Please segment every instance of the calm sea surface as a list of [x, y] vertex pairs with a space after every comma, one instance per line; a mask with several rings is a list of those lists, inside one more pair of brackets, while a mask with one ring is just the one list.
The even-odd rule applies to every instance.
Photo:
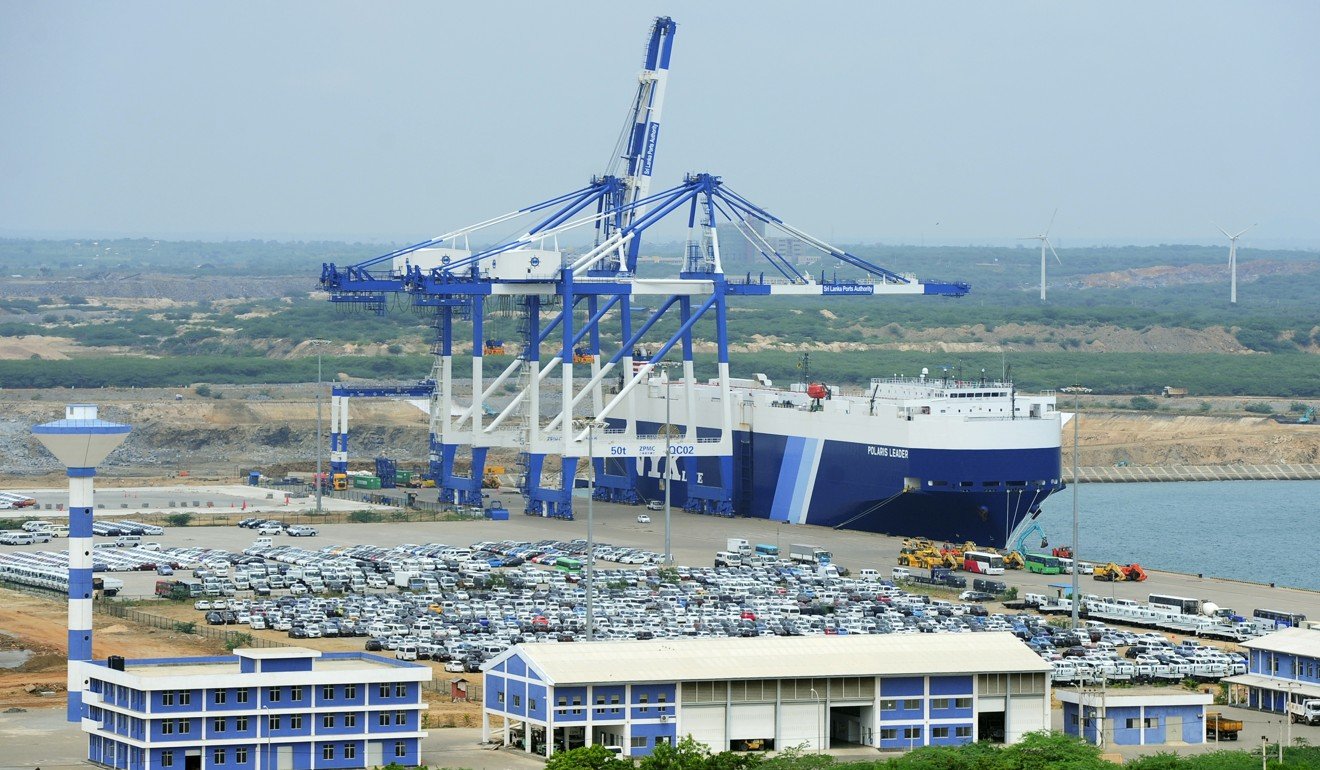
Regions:
[[[1227, 481], [1161, 483], [1081, 484], [1079, 491], [1081, 557], [1089, 562], [1137, 562], [1147, 567], [1320, 590], [1320, 573], [1315, 556], [1320, 547], [1320, 481]], [[1048, 499], [1038, 520], [1053, 544], [1067, 544], [1071, 539], [1073, 490], [1069, 489]]]

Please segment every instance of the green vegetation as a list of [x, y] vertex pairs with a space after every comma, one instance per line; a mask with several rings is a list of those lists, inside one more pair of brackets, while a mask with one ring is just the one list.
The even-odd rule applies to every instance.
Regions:
[[[763, 340], [762, 350], [734, 354], [735, 376], [764, 372], [783, 384], [800, 378], [798, 347], [812, 348], [812, 373], [835, 384], [865, 386], [871, 377], [929, 370], [969, 379], [1000, 376], [1007, 365], [1021, 390], [1037, 391], [1077, 382], [1111, 395], [1149, 396], [1172, 383], [1199, 395], [1269, 395], [1287, 398], [1320, 398], [1311, 357], [1320, 351], [1320, 274], [1313, 252], [1240, 250], [1244, 273], [1240, 306], [1227, 305], [1222, 247], [1174, 246], [1066, 249], [1063, 264], [1051, 270], [1051, 302], [1042, 306], [1035, 298], [1036, 254], [1029, 248], [968, 248], [862, 245], [849, 250], [899, 272], [913, 271], [926, 279], [966, 279], [974, 288], [967, 298], [736, 298], [730, 302], [729, 335], [734, 344]], [[407, 296], [388, 296], [383, 316], [313, 296], [322, 263], [352, 264], [388, 251], [388, 246], [363, 244], [242, 242], [206, 243], [119, 239], [72, 241], [0, 240], [0, 268], [35, 284], [28, 298], [0, 298], [0, 336], [62, 337], [77, 345], [75, 360], [0, 360], [0, 388], [183, 386], [229, 384], [308, 382], [316, 378], [316, 361], [303, 341], [322, 337], [371, 355], [325, 357], [327, 379], [341, 373], [368, 379], [418, 378], [430, 371], [430, 356], [413, 354], [434, 337], [431, 312], [410, 307]], [[102, 274], [147, 282], [162, 275], [193, 298], [159, 309], [111, 303], [81, 276]], [[518, 321], [511, 304], [496, 301], [487, 306], [486, 337], [516, 341]], [[757, 278], [766, 266], [740, 263], [730, 247], [725, 265], [731, 279]], [[829, 260], [803, 268], [815, 277], [854, 277]], [[1180, 341], [1193, 333], [1205, 342], [1195, 349], [1225, 349], [1233, 353], [1181, 353]], [[693, 330], [700, 340], [713, 340], [714, 321], [702, 318]], [[656, 324], [652, 338], [673, 333], [679, 320], [668, 316]], [[939, 353], [941, 342], [995, 352]], [[713, 356], [701, 356], [699, 377], [714, 376]], [[676, 256], [681, 244], [648, 245], [654, 253]], [[847, 342], [866, 349], [829, 352], [818, 347]], [[1151, 351], [1133, 353], [1133, 340], [1150, 336]], [[457, 354], [454, 373], [465, 377], [468, 360]], [[619, 332], [607, 324], [602, 331], [607, 345]], [[1130, 408], [1157, 410], [1149, 401], [1136, 401]], [[500, 355], [490, 363], [498, 366], [511, 359]], [[644, 262], [644, 273], [663, 269]]]
[[369, 510], [356, 510], [349, 513], [347, 517], [348, 521], [354, 523], [377, 523], [383, 520], [380, 512]]
[[[689, 737], [680, 741], [677, 746], [658, 745], [652, 754], [634, 762], [614, 756], [599, 745], [554, 754], [546, 763], [547, 770], [715, 770], [819, 770], [825, 768], [832, 770], [1112, 770], [1120, 766], [1101, 758], [1101, 749], [1060, 733], [1030, 733], [1019, 743], [1006, 746], [978, 743], [955, 747], [923, 747], [896, 757], [841, 762], [830, 756], [792, 748], [767, 758], [755, 753], [712, 752]], [[1129, 759], [1120, 767], [1139, 770], [1253, 770], [1261, 766], [1260, 754], [1244, 750], [1187, 756], [1165, 753]], [[1283, 763], [1277, 762], [1277, 747], [1270, 748], [1268, 761], [1270, 770], [1299, 770], [1320, 766], [1320, 748], [1301, 746], [1285, 748]]]
[[173, 627], [176, 632], [183, 634], [188, 634], [190, 635], [195, 633], [197, 627], [195, 622], [175, 622]]
[[189, 513], [176, 513], [165, 516], [166, 523], [170, 526], [179, 527], [185, 527], [189, 525], [193, 518], [193, 514]]

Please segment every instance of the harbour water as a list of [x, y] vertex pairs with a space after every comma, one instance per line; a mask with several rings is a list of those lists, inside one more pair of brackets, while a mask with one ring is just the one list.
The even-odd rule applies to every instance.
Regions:
[[[1320, 572], [1312, 555], [1320, 546], [1320, 481], [1220, 481], [1202, 482], [1087, 484], [1079, 485], [1080, 557], [1089, 562], [1141, 563], [1144, 567], [1316, 590], [1320, 592]], [[1070, 543], [1072, 522], [1072, 489], [1067, 490], [1048, 499], [1037, 522], [1047, 533], [1053, 545]]]

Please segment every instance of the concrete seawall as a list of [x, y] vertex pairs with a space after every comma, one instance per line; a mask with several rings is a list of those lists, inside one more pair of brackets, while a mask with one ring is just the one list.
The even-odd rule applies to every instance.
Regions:
[[[1081, 483], [1154, 482], [1181, 481], [1252, 480], [1320, 480], [1320, 464], [1241, 464], [1235, 465], [1130, 466], [1119, 467], [1109, 466], [1078, 467], [1078, 477]], [[1071, 479], [1071, 469], [1065, 466], [1064, 473], [1065, 480]]]

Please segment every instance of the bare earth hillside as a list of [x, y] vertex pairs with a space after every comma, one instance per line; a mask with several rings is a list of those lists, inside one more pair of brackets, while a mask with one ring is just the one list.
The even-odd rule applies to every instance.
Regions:
[[[8, 450], [0, 455], [0, 484], [12, 486], [32, 485], [33, 478], [62, 471], [29, 434], [33, 425], [62, 417], [65, 402], [100, 403], [102, 417], [134, 426], [129, 438], [109, 459], [104, 469], [105, 475], [168, 478], [186, 470], [191, 477], [233, 478], [241, 468], [261, 468], [270, 473], [310, 468], [316, 457], [316, 407], [308, 386], [282, 387], [215, 387], [224, 398], [200, 398], [189, 392], [179, 401], [173, 389], [72, 391], [0, 391], [0, 441]], [[1291, 464], [1320, 462], [1320, 426], [1282, 425], [1267, 418], [1255, 417], [1104, 411], [1082, 405], [1079, 465], [1102, 466], [1123, 462], [1144, 466], [1204, 464]], [[351, 402], [349, 452], [356, 468], [383, 454], [413, 467], [422, 465], [426, 455], [426, 417], [419, 409], [403, 401], [356, 399]], [[1216, 409], [1239, 408], [1241, 399], [1213, 399]], [[330, 430], [329, 403], [323, 402], [323, 434], [327, 443]], [[1070, 434], [1065, 439], [1065, 463], [1071, 464]], [[492, 462], [507, 462], [509, 458], [492, 457]], [[1174, 400], [1179, 407], [1192, 403]]]

